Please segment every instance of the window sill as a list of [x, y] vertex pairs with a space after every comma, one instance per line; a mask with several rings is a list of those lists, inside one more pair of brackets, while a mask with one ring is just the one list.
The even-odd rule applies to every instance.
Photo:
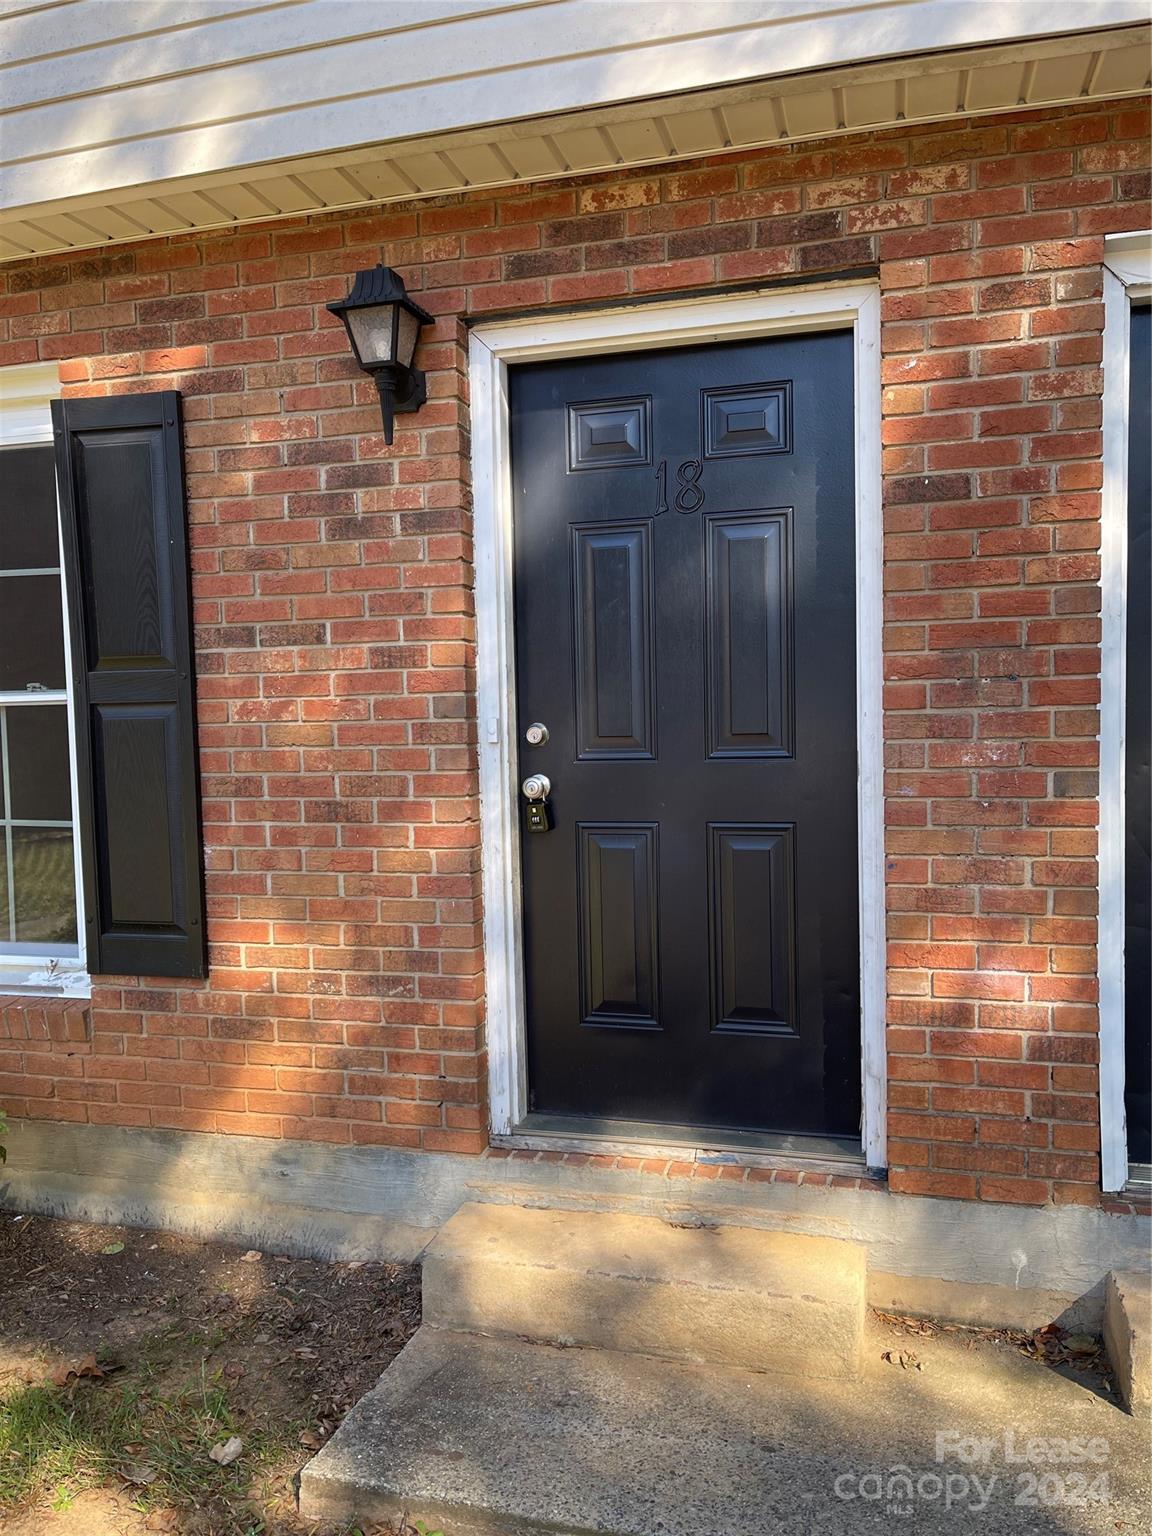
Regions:
[[0, 996], [26, 998], [76, 999], [87, 1002], [91, 995], [91, 977], [84, 971], [49, 972], [45, 969], [17, 968], [7, 969], [0, 965]]

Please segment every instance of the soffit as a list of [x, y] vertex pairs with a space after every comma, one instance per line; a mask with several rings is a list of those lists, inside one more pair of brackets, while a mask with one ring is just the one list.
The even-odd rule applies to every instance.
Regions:
[[313, 155], [28, 205], [0, 214], [0, 258], [9, 260], [306, 214], [615, 171], [803, 140], [1038, 107], [1138, 96], [1149, 90], [1152, 28], [1146, 25], [918, 56], [744, 83], [629, 103]]

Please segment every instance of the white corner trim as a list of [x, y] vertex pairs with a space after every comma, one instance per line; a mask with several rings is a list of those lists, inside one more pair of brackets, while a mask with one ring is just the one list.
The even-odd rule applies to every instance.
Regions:
[[512, 591], [512, 502], [507, 372], [510, 363], [850, 327], [855, 339], [857, 597], [857, 709], [863, 1116], [862, 1145], [868, 1166], [886, 1167], [886, 1127], [882, 688], [882, 538], [880, 444], [879, 291], [872, 282], [750, 292], [484, 323], [473, 329], [470, 340], [477, 637], [477, 677], [490, 1117], [491, 1134], [507, 1137], [528, 1113], [525, 1033]]
[[858, 309], [855, 330], [855, 448], [857, 587], [858, 880], [859, 886], [862, 1033], [863, 1147], [868, 1167], [887, 1168], [886, 964], [886, 897], [884, 867], [883, 735], [882, 690], [883, 666], [883, 563], [881, 421], [880, 293], [874, 287], [864, 296]]
[[1125, 727], [1130, 308], [1132, 299], [1152, 296], [1152, 233], [1136, 233], [1105, 238], [1104, 284], [1105, 318], [1103, 346], [1103, 472], [1101, 570], [1102, 604], [1099, 808], [1099, 869], [1100, 897], [1098, 950], [1101, 1154], [1102, 1187], [1106, 1193], [1121, 1190], [1129, 1177], [1125, 1113], [1124, 925]]

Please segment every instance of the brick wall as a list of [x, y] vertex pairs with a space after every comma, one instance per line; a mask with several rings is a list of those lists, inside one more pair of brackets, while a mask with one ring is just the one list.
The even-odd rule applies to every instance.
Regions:
[[[690, 165], [277, 223], [0, 268], [0, 365], [56, 358], [71, 393], [175, 387], [185, 392], [212, 969], [208, 985], [101, 977], [93, 998], [90, 1040], [5, 1041], [0, 1091], [15, 1115], [467, 1151], [483, 1148], [485, 1119], [464, 316], [877, 266], [883, 289], [892, 1187], [900, 1191], [1026, 1202], [1097, 1201], [1096, 820], [1102, 235], [1148, 226], [1149, 111], [1124, 102], [795, 145]], [[419, 359], [430, 375], [430, 404], [384, 448], [374, 387], [356, 369], [324, 303], [346, 292], [349, 273], [382, 259], [400, 270], [438, 322]]]

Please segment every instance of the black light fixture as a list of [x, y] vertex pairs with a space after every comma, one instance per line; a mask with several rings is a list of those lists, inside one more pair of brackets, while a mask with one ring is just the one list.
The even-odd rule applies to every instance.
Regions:
[[395, 270], [380, 265], [357, 272], [352, 289], [344, 300], [328, 304], [328, 309], [343, 320], [359, 366], [374, 378], [380, 398], [386, 444], [392, 444], [394, 414], [417, 411], [427, 400], [426, 376], [411, 366], [421, 325], [434, 323], [433, 317], [409, 298], [403, 280]]

